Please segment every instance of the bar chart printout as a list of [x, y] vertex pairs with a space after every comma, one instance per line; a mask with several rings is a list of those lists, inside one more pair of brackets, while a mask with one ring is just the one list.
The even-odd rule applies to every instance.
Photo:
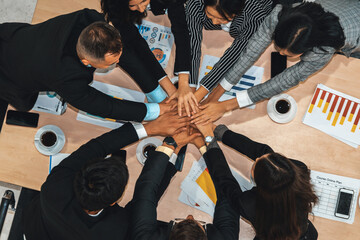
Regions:
[[305, 124], [320, 130], [354, 147], [360, 144], [360, 100], [356, 98], [329, 88], [322, 84], [318, 84], [309, 106], [304, 117], [303, 122]]
[[[219, 101], [224, 101], [235, 98], [236, 97], [236, 93], [247, 89], [253, 86], [261, 83], [264, 71], [264, 68], [255, 66], [252, 66], [241, 78], [239, 82], [228, 91], [227, 91], [220, 97]], [[213, 68], [215, 64], [219, 61], [220, 58], [218, 57], [208, 55], [204, 55], [203, 58], [202, 63], [199, 74], [199, 82], [200, 82], [202, 78], [206, 76]], [[255, 109], [255, 104], [252, 105], [247, 108]]]

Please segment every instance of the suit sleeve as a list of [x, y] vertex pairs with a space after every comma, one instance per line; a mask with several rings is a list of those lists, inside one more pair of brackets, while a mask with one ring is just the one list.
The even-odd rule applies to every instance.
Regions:
[[201, 15], [203, 11], [203, 6], [200, 1], [192, 0], [187, 3], [186, 8], [186, 18], [189, 32], [190, 36], [191, 56], [191, 70], [189, 79], [189, 83], [191, 87], [197, 86], [198, 82], [199, 69], [200, 65], [201, 53], [201, 44], [203, 36], [202, 34], [203, 26], [203, 19]]
[[77, 79], [71, 79], [65, 82], [56, 88], [55, 87], [55, 91], [68, 102], [75, 107], [88, 113], [93, 115], [98, 116], [105, 118], [110, 118], [120, 120], [134, 121], [141, 122], [145, 118], [147, 111], [146, 105], [143, 103], [135, 102], [124, 100], [117, 99], [107, 95], [88, 85], [88, 80], [83, 76], [81, 76]]
[[268, 146], [268, 145], [256, 142], [243, 135], [234, 132], [230, 130], [227, 130], [224, 134], [222, 138], [222, 142], [228, 146], [236, 150], [242, 154], [246, 155], [246, 156], [255, 161], [256, 159], [257, 158], [262, 156], [265, 154], [274, 152], [271, 147]]
[[169, 157], [165, 153], [153, 151], [149, 153], [149, 156], [136, 183], [133, 197], [131, 205], [131, 235], [132, 235], [131, 239], [138, 240], [146, 240], [151, 239], [151, 236], [154, 235], [157, 230], [157, 212], [156, 210], [158, 202], [157, 193], [165, 172], [169, 159]]
[[253, 6], [248, 8], [246, 8], [241, 16], [238, 17], [233, 24], [239, 22], [237, 28], [238, 36], [234, 40], [230, 47], [226, 51], [213, 68], [200, 82], [201, 85], [210, 91], [214, 88], [223, 77], [228, 70], [233, 66], [241, 54], [248, 44], [249, 40], [256, 31], [263, 21], [268, 14], [264, 11], [258, 9], [258, 7]]
[[[111, 21], [117, 29], [118, 29], [120, 33], [125, 46], [126, 47], [131, 47], [139, 57], [140, 55], [143, 62], [142, 65], [147, 66], [148, 72], [152, 73], [154, 78], [157, 80], [159, 80], [167, 75], [164, 70], [153, 54], [144, 38], [141, 36], [137, 28], [134, 24], [122, 23], [116, 19]], [[136, 68], [136, 62], [134, 66]]]
[[175, 39], [176, 49], [175, 61], [174, 72], [177, 73], [183, 71], [190, 71], [190, 63], [191, 59], [190, 54], [190, 38], [186, 20], [185, 9], [183, 1], [177, 1], [177, 2], [170, 4], [168, 8], [168, 14], [171, 24], [171, 29]]
[[222, 150], [219, 148], [211, 148], [204, 154], [204, 158], [206, 162], [209, 172], [214, 184], [216, 191], [217, 197], [217, 201], [214, 214], [213, 224], [216, 229], [221, 232], [223, 239], [238, 239], [239, 229], [239, 215], [241, 211], [238, 209], [242, 207], [237, 204], [237, 200], [242, 196], [242, 191], [237, 181], [233, 176], [224, 156]]

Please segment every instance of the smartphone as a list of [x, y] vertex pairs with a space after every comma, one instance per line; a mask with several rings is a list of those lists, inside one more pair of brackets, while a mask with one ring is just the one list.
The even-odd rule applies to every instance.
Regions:
[[272, 52], [271, 55], [271, 78], [272, 78], [280, 73], [287, 68], [287, 57], [282, 55], [279, 54], [281, 53], [276, 52]]
[[8, 110], [6, 120], [6, 124], [13, 125], [23, 126], [28, 127], [32, 127], [36, 128], [38, 125], [39, 114], [37, 113], [23, 112], [11, 110]]
[[335, 216], [340, 218], [349, 219], [352, 200], [354, 195], [354, 191], [349, 189], [341, 188], [339, 191], [337, 202], [335, 210]]

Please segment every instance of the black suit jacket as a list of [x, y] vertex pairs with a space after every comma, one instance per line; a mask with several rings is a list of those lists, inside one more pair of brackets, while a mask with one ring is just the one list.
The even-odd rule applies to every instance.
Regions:
[[[208, 151], [204, 155], [210, 175], [212, 176], [215, 186], [218, 187], [219, 191], [227, 197], [230, 201], [231, 205], [240, 215], [254, 224], [256, 213], [256, 207], [257, 189], [255, 187], [248, 191], [242, 192], [242, 191], [238, 183], [232, 174], [221, 149], [219, 148], [213, 148]], [[223, 143], [236, 150], [242, 154], [245, 155], [254, 161], [265, 154], [274, 152], [268, 145], [255, 142], [243, 135], [234, 132], [228, 129], [224, 134], [222, 138]], [[300, 207], [300, 203], [297, 209], [297, 214], [301, 223], [302, 236], [307, 238], [305, 239], [317, 239], [317, 231], [308, 219], [308, 213]], [[308, 171], [307, 165], [297, 160], [292, 160], [294, 163], [305, 171]]]
[[[157, 214], [156, 210], [159, 199], [158, 192], [168, 164], [169, 158], [165, 153], [155, 151], [150, 153], [143, 169], [136, 183], [132, 202], [131, 225], [131, 239], [140, 240], [167, 240], [169, 237], [173, 223], [172, 221], [168, 223], [159, 221], [157, 221]], [[215, 209], [213, 224], [207, 224], [207, 235], [209, 240], [227, 240], [238, 239], [239, 227], [239, 215], [231, 208], [229, 203], [224, 195], [218, 195], [218, 200]], [[214, 181], [215, 187], [217, 186]]]
[[186, 20], [185, 9], [184, 5], [186, 1], [182, 0], [177, 0], [173, 2], [163, 3], [167, 1], [155, 0], [151, 0], [150, 4], [151, 10], [155, 15], [164, 15], [167, 8], [168, 17], [171, 23], [171, 30], [174, 35], [176, 47], [175, 63], [174, 68], [175, 73], [183, 71], [190, 71], [190, 64], [191, 60], [190, 53], [190, 40], [189, 33]]
[[[124, 19], [117, 19], [115, 18], [110, 20], [119, 31], [121, 33], [125, 48], [131, 48], [135, 54], [142, 57], [135, 59], [134, 58], [130, 59], [125, 55], [120, 58], [120, 64], [137, 82], [142, 80], [138, 77], [139, 66], [141, 66], [152, 78], [147, 81], [159, 80], [166, 75], [166, 73], [152, 53], [147, 43], [142, 37], [134, 24], [125, 22]], [[176, 54], [174, 72], [186, 71], [190, 71], [190, 45], [189, 34], [185, 17], [184, 0], [179, 0], [174, 3], [166, 4], [159, 3], [159, 0], [151, 0], [150, 4], [152, 12], [156, 15], [164, 14], [166, 9], [168, 9], [168, 14], [171, 24], [171, 29], [175, 39], [176, 49]], [[134, 62], [130, 65], [124, 63], [130, 61]]]
[[[93, 79], [94, 68], [88, 68], [81, 63], [76, 52], [76, 45], [78, 37], [84, 28], [95, 21], [104, 21], [103, 15], [94, 10], [85, 9], [76, 12], [56, 17], [42, 23], [34, 25], [19, 23], [6, 23], [0, 25], [0, 92], [5, 100], [19, 108], [30, 108], [34, 105], [38, 91], [55, 91], [68, 102], [77, 108], [98, 116], [126, 120], [142, 121], [146, 114], [146, 108], [145, 104], [116, 99], [100, 92], [88, 85]], [[25, 107], [23, 101], [29, 100], [33, 101]]]
[[82, 146], [53, 169], [41, 188], [40, 195], [32, 201], [24, 215], [25, 235], [28, 240], [50, 239], [55, 240], [87, 240], [91, 239], [95, 240], [104, 239], [109, 240], [114, 239], [127, 239], [129, 220], [129, 215], [127, 210], [115, 204], [114, 206], [105, 208], [97, 217], [90, 216], [84, 212], [76, 199], [73, 187], [73, 182], [76, 174], [86, 163], [96, 158], [102, 158], [138, 140], [138, 136], [132, 124], [127, 123], [121, 127], [92, 140]]

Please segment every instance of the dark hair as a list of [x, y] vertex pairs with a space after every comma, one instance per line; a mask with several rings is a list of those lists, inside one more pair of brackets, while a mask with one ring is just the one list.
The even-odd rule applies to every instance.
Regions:
[[142, 13], [138, 11], [133, 11], [129, 9], [129, 1], [131, 0], [101, 0], [101, 8], [103, 13], [104, 13], [106, 21], [116, 23], [116, 22], [125, 23], [132, 23], [141, 24], [143, 18], [147, 17], [147, 12], [145, 11]]
[[[287, 158], [280, 154], [276, 153], [272, 153], [262, 156], [257, 162], [254, 171], [254, 176], [257, 188], [256, 210], [255, 227], [257, 235], [260, 239], [271, 240], [275, 239], [282, 240], [299, 239], [301, 232], [304, 230], [302, 224], [303, 218], [306, 213], [310, 213], [312, 209], [312, 204], [317, 202], [318, 199], [314, 192], [310, 179], [310, 171], [306, 168], [300, 168]], [[297, 214], [297, 210], [304, 213], [305, 214]]]
[[77, 174], [74, 180], [74, 191], [77, 199], [83, 209], [91, 211], [100, 210], [119, 200], [123, 193], [129, 178], [128, 170], [126, 164], [117, 156], [112, 156], [105, 159], [94, 159], [84, 166]]
[[345, 44], [345, 38], [343, 30], [339, 22], [339, 18], [334, 14], [330, 12], [326, 12], [318, 3], [303, 3], [296, 7], [292, 8], [288, 6], [284, 6], [282, 11], [279, 14], [279, 21], [275, 29], [273, 37], [275, 45], [282, 49], [286, 49], [290, 52], [296, 54], [301, 54], [315, 47], [319, 47], [319, 48], [327, 46], [338, 50]]
[[243, 10], [245, 5], [245, 1], [243, 0], [204, 0], [204, 6], [205, 8], [209, 6], [214, 7], [219, 14], [228, 21], [232, 21], [227, 17], [230, 16], [237, 15], [241, 13]]
[[207, 237], [205, 233], [197, 223], [195, 220], [190, 219], [186, 219], [174, 225], [171, 231], [170, 235], [169, 240], [207, 240]]
[[78, 42], [76, 48], [79, 56], [85, 58], [86, 56], [94, 58], [96, 60], [104, 60], [104, 56], [108, 53], [113, 54], [119, 53], [122, 49], [122, 44], [121, 37], [119, 31], [112, 26], [105, 22], [95, 22], [83, 29], [78, 39]]

